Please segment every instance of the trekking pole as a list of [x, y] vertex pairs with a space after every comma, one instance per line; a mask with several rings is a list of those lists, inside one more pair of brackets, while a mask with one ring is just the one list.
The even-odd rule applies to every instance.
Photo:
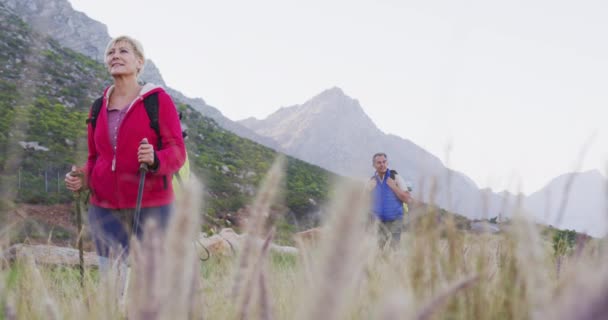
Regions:
[[[145, 183], [145, 176], [149, 169], [147, 163], [141, 163], [139, 167], [140, 180], [139, 183], [136, 205], [134, 216], [133, 227], [133, 231], [137, 236], [137, 231], [139, 226], [139, 222], [141, 209], [141, 205], [143, 196], [143, 192]], [[144, 138], [140, 143], [140, 145], [147, 144], [147, 139]]]
[[[138, 192], [136, 202], [136, 206], [134, 214], [134, 219], [132, 222], [132, 227], [131, 236], [135, 235], [137, 238], [137, 231], [139, 227], [139, 223], [141, 210], [141, 205], [143, 196], [143, 192], [145, 183], [145, 176], [149, 169], [147, 163], [141, 163], [139, 167], [140, 181], [139, 180]], [[120, 300], [120, 304], [124, 309], [126, 305], [127, 292], [129, 288], [130, 276], [131, 271], [131, 267], [127, 265], [127, 268], [125, 277], [124, 286], [122, 290], [122, 297]], [[140, 143], [140, 145], [147, 144], [147, 140], [145, 137]]]
[[[79, 263], [80, 279], [80, 283], [81, 287], [84, 287], [84, 263], [83, 240], [83, 234], [82, 236], [83, 227], [81, 209], [81, 198], [82, 192], [80, 190], [75, 193], [74, 192], [75, 211], [78, 233], [77, 243], [79, 252]], [[70, 176], [82, 178], [83, 174], [77, 171], [70, 172]]]

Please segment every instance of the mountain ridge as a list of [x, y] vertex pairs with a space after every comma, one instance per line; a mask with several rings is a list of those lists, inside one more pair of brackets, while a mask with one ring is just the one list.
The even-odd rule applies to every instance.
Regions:
[[449, 211], [457, 212], [469, 217], [478, 218], [483, 216], [480, 203], [468, 204], [460, 200], [461, 196], [474, 197], [478, 190], [474, 182], [469, 178], [458, 172], [445, 167], [440, 159], [425, 150], [408, 139], [385, 133], [377, 127], [371, 118], [367, 115], [357, 99], [350, 98], [340, 87], [332, 87], [314, 96], [302, 104], [281, 108], [262, 120], [249, 118], [239, 122], [264, 136], [274, 139], [283, 149], [297, 157], [343, 175], [364, 178], [370, 176], [373, 172], [371, 157], [375, 152], [384, 152], [388, 153], [389, 167], [394, 168], [417, 186], [417, 194], [425, 202], [431, 200], [429, 195], [434, 187], [430, 177], [444, 181], [450, 179], [451, 187], [458, 190], [459, 195], [451, 199], [449, 191], [440, 183], [436, 195], [438, 204]]
[[[539, 222], [551, 225], [551, 219], [537, 214], [545, 210], [538, 200], [546, 189], [556, 189], [555, 184], [573, 175], [580, 177], [593, 176], [594, 191], [600, 188], [600, 178], [605, 179], [597, 169], [582, 174], [568, 173], [553, 179], [535, 193], [526, 196], [522, 194], [513, 194], [507, 191], [495, 192], [488, 188], [481, 189], [471, 178], [457, 171], [447, 168], [440, 159], [409, 140], [393, 134], [387, 134], [377, 128], [356, 99], [347, 96], [340, 88], [332, 87], [314, 96], [302, 104], [281, 108], [263, 119], [247, 118], [239, 122], [245, 126], [276, 141], [286, 150], [297, 157], [343, 175], [365, 178], [372, 174], [371, 157], [375, 152], [384, 152], [388, 153], [389, 167], [394, 168], [415, 185], [414, 194], [418, 199], [427, 202], [432, 201], [441, 207], [473, 219], [500, 217], [507, 218], [522, 210], [532, 218]], [[598, 215], [600, 203], [584, 207], [582, 197], [572, 200], [571, 205], [587, 209], [591, 225], [600, 227], [585, 227], [585, 221], [578, 221], [574, 218], [566, 218], [559, 227], [573, 229], [599, 236], [604, 233]], [[564, 217], [576, 217], [576, 209], [565, 211]], [[519, 203], [523, 208], [516, 208]], [[596, 198], [601, 199], [598, 193]]]
[[[598, 237], [605, 235], [608, 231], [608, 179], [597, 170], [589, 170], [585, 171], [565, 173], [553, 179], [541, 189], [529, 195], [525, 201], [525, 207], [531, 214], [534, 219], [559, 228], [572, 229]], [[581, 215], [586, 219], [580, 219]]]

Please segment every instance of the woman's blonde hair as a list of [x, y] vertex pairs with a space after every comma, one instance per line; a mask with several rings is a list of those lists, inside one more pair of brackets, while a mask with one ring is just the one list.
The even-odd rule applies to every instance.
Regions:
[[137, 72], [138, 77], [142, 73], [145, 65], [146, 60], [142, 44], [137, 40], [129, 36], [123, 35], [112, 39], [107, 45], [104, 53], [104, 57], [108, 55], [109, 50], [117, 43], [124, 42], [128, 43], [133, 47], [135, 55], [142, 59], [143, 63], [141, 68]]

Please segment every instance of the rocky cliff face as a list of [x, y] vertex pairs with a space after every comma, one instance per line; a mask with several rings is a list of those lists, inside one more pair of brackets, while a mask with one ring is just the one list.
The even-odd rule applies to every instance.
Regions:
[[[67, 0], [0, 0], [7, 8], [15, 13], [29, 25], [35, 31], [53, 38], [63, 46], [102, 62], [105, 48], [110, 39], [107, 28], [104, 24], [92, 19], [82, 12], [75, 11]], [[223, 127], [241, 136], [277, 150], [280, 149], [273, 140], [263, 137], [227, 118], [217, 109], [206, 104], [202, 98], [191, 98], [187, 97], [177, 90], [166, 86], [159, 70], [151, 60], [147, 60], [145, 69], [141, 76], [141, 80], [164, 86], [173, 98], [183, 103], [188, 104], [205, 115], [214, 119]]]
[[23, 0], [1, 0], [3, 4], [18, 15], [33, 29], [38, 32], [52, 36], [56, 40], [64, 46], [93, 58], [98, 61], [103, 61], [103, 51], [110, 38], [107, 27], [101, 23], [91, 19], [83, 13], [74, 11], [70, 3], [65, 1]]

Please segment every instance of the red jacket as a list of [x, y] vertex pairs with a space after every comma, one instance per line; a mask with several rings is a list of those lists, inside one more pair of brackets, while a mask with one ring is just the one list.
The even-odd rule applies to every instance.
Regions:
[[[186, 152], [178, 115], [174, 104], [170, 97], [162, 88], [147, 84], [142, 89], [139, 95], [129, 107], [121, 123], [117, 133], [116, 152], [112, 148], [108, 126], [107, 105], [109, 95], [113, 87], [107, 88], [104, 92], [103, 103], [96, 122], [96, 128], [88, 127], [88, 159], [85, 171], [91, 191], [91, 203], [97, 206], [113, 209], [135, 208], [139, 182], [137, 151], [141, 140], [145, 137], [154, 147], [159, 164], [155, 172], [148, 172], [146, 176], [142, 204], [142, 208], [160, 206], [169, 204], [174, 200], [172, 185], [172, 174], [178, 170], [184, 164]], [[158, 137], [156, 133], [150, 126], [150, 121], [144, 106], [143, 98], [155, 92], [158, 92], [159, 110], [159, 124], [162, 143], [162, 150], [156, 150]]]

